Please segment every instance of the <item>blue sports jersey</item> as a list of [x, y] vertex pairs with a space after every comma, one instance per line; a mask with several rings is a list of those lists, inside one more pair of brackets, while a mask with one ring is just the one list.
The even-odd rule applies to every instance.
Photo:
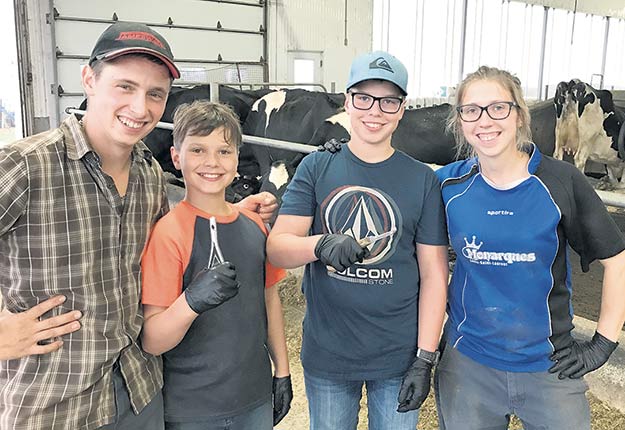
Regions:
[[399, 151], [383, 162], [371, 164], [358, 159], [345, 144], [339, 153], [316, 152], [304, 157], [286, 191], [280, 215], [313, 216], [312, 234], [329, 233], [344, 233], [358, 239], [396, 229], [395, 235], [370, 244], [371, 255], [361, 264], [356, 264], [341, 273], [332, 273], [319, 261], [307, 265], [303, 281], [303, 289], [307, 302], [306, 314], [303, 327], [302, 362], [306, 371], [321, 377], [357, 380], [394, 377], [403, 374], [416, 354], [419, 281], [419, 273], [415, 250], [416, 244], [443, 245], [447, 243], [443, 209], [438, 180], [430, 168]]
[[450, 241], [458, 257], [449, 289], [447, 333], [449, 343], [474, 360], [487, 366], [506, 371], [545, 371], [554, 364], [548, 358], [552, 352], [570, 343], [572, 327], [571, 280], [567, 243], [580, 255], [584, 272], [593, 260], [612, 257], [625, 249], [625, 239], [585, 177], [572, 165], [543, 155], [534, 147], [527, 167], [531, 177], [508, 189], [497, 189], [486, 181], [475, 158], [453, 163], [438, 170], [446, 212]]

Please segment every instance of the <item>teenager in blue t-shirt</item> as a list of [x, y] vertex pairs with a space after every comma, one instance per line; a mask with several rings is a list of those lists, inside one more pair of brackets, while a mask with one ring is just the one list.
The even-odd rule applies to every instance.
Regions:
[[[418, 419], [418, 409], [429, 391], [431, 370], [443, 321], [448, 273], [446, 244], [447, 240], [439, 183], [432, 169], [391, 147], [391, 136], [404, 112], [407, 81], [407, 70], [394, 56], [378, 51], [357, 57], [352, 63], [347, 89], [345, 107], [351, 122], [351, 140], [337, 153], [320, 152], [311, 154], [303, 160], [287, 190], [279, 215], [267, 241], [268, 258], [277, 266], [291, 268], [306, 264], [303, 286], [307, 307], [303, 328], [302, 360], [312, 430], [356, 430], [362, 386], [367, 385], [369, 428], [380, 430], [414, 430]], [[357, 242], [386, 232], [394, 232], [367, 245]]]
[[[603, 365], [615, 348], [625, 316], [625, 239], [582, 173], [572, 165], [541, 154], [531, 141], [529, 109], [523, 99], [519, 80], [508, 72], [483, 66], [466, 78], [458, 88], [456, 105], [448, 121], [461, 150], [468, 149], [473, 158], [453, 163], [437, 171], [445, 204], [450, 242], [458, 256], [449, 290], [448, 313], [441, 358], [436, 374], [437, 396], [441, 429], [507, 429], [510, 415], [515, 414], [522, 420], [525, 429], [590, 429], [590, 416], [583, 375]], [[603, 296], [597, 331], [590, 342], [572, 338], [571, 278], [567, 244], [580, 254], [583, 269], [598, 258], [604, 267]]]

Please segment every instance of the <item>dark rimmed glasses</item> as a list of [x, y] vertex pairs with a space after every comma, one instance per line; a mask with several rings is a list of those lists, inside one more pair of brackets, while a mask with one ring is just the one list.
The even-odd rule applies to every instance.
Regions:
[[376, 97], [366, 93], [355, 92], [351, 92], [352, 103], [353, 107], [359, 110], [369, 110], [377, 100], [380, 110], [385, 113], [392, 114], [397, 113], [400, 109], [404, 100], [402, 97]]
[[465, 122], [475, 122], [480, 119], [484, 111], [486, 111], [489, 117], [494, 120], [503, 120], [509, 117], [510, 114], [513, 107], [519, 107], [515, 102], [495, 102], [485, 106], [481, 106], [474, 104], [468, 104], [455, 107], [461, 119]]

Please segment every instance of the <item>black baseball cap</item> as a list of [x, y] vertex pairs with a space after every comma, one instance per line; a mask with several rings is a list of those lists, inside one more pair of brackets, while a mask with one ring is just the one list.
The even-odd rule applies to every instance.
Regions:
[[146, 25], [138, 23], [118, 22], [110, 26], [101, 34], [94, 47], [89, 60], [89, 65], [92, 65], [94, 61], [99, 60], [107, 61], [127, 54], [138, 53], [142, 53], [150, 55], [161, 60], [168, 68], [171, 75], [174, 79], [180, 78], [180, 72], [174, 62], [172, 51], [167, 41], [158, 33]]

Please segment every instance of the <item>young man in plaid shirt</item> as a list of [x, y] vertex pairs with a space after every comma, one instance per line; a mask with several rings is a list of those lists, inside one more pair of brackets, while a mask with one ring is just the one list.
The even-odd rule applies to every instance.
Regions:
[[[97, 41], [87, 66], [82, 70], [82, 84], [88, 99], [87, 113], [81, 121], [72, 115], [56, 129], [15, 142], [0, 150], [0, 290], [4, 309], [0, 318], [0, 332], [9, 328], [23, 334], [19, 349], [11, 350], [0, 342], [0, 414], [0, 429], [163, 429], [161, 359], [143, 352], [138, 342], [143, 319], [140, 301], [140, 261], [151, 227], [168, 209], [162, 170], [141, 140], [151, 131], [161, 117], [173, 79], [180, 76], [169, 45], [161, 35], [142, 24], [116, 23], [109, 27]], [[61, 342], [42, 347], [37, 341], [47, 341], [65, 333]], [[264, 198], [257, 196], [245, 206], [254, 208]], [[43, 320], [37, 323], [37, 317], [51, 308]], [[267, 209], [270, 213], [274, 208], [270, 202]]]

